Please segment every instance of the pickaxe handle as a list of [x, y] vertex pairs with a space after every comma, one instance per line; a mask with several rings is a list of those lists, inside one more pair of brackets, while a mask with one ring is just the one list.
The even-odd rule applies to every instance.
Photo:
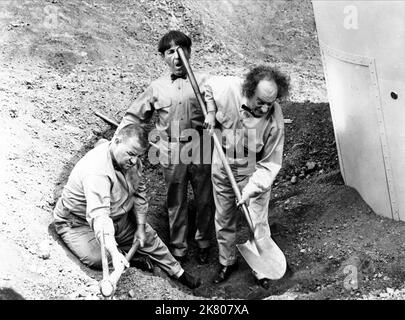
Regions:
[[[102, 258], [103, 274], [103, 278], [99, 284], [101, 294], [105, 297], [110, 297], [115, 293], [116, 287], [118, 281], [125, 269], [125, 266], [122, 264], [117, 268], [110, 274], [108, 274], [109, 272], [108, 264], [105, 252], [104, 236], [102, 236], [101, 246]], [[130, 261], [137, 250], [139, 246], [139, 240], [136, 240], [129, 251], [126, 255], [126, 260]]]
[[[199, 104], [203, 112], [204, 116], [206, 116], [207, 112], [199, 87], [192, 70], [185, 55], [184, 51], [180, 46], [176, 49], [185, 67], [187, 72], [194, 92], [197, 98]], [[228, 161], [223, 151], [222, 146], [215, 132], [213, 135], [214, 144], [216, 148], [224, 167], [230, 181], [233, 189], [238, 201], [242, 200], [241, 199], [241, 193], [228, 162]], [[253, 231], [254, 229], [250, 214], [246, 205], [243, 203], [241, 207], [243, 212], [251, 230]]]
[[99, 117], [105, 121], [106, 122], [116, 127], [118, 127], [118, 123], [104, 115], [97, 111], [93, 112]]

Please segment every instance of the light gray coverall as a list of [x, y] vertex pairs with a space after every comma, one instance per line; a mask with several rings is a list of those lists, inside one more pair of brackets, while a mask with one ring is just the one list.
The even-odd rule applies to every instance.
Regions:
[[[218, 122], [224, 151], [242, 194], [247, 193], [250, 197], [249, 209], [255, 232], [255, 238], [259, 239], [270, 235], [270, 230], [268, 222], [268, 214], [271, 186], [282, 165], [284, 138], [284, 122], [281, 108], [279, 104], [275, 103], [273, 109], [266, 115], [257, 119], [240, 107], [248, 101], [242, 94], [242, 79], [235, 77], [226, 77], [218, 76], [210, 79], [205, 86], [205, 96], [207, 107], [217, 109], [216, 118]], [[236, 237], [237, 219], [241, 213], [236, 205], [236, 196], [215, 147], [213, 154], [212, 178], [215, 204], [216, 208], [215, 219], [215, 225], [219, 251], [219, 262], [223, 265], [233, 265], [236, 261]], [[262, 275], [255, 275], [260, 279]]]
[[[187, 198], [188, 182], [190, 181], [193, 190], [196, 209], [196, 229], [195, 240], [200, 248], [208, 248], [211, 235], [211, 227], [215, 210], [212, 192], [211, 173], [211, 156], [212, 144], [203, 143], [203, 130], [204, 116], [196, 98], [189, 79], [178, 78], [173, 81], [169, 73], [153, 81], [150, 85], [130, 106], [126, 112], [116, 132], [125, 125], [138, 122], [145, 123], [151, 119], [155, 111], [157, 112], [156, 128], [161, 139], [156, 143], [160, 153], [160, 162], [163, 168], [167, 191], [167, 205], [169, 217], [170, 239], [170, 246], [173, 254], [180, 257], [185, 255], [188, 247], [187, 241], [188, 229], [188, 211]], [[205, 74], [196, 73], [195, 77], [199, 87], [203, 87], [209, 76]], [[184, 150], [193, 149], [192, 157], [183, 162], [180, 153]], [[189, 142], [189, 129], [194, 129], [194, 133], [198, 133], [200, 137]]]

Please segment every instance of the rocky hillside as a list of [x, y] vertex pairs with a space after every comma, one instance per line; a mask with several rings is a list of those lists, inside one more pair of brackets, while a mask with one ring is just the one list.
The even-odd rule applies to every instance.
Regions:
[[[26, 299], [100, 299], [97, 285], [102, 275], [81, 266], [54, 236], [51, 216], [53, 207], [73, 165], [100, 137], [110, 137], [113, 129], [93, 114], [99, 111], [119, 121], [129, 103], [154, 79], [166, 70], [157, 52], [157, 41], [168, 29], [181, 29], [193, 39], [192, 68], [218, 74], [242, 75], [250, 66], [260, 63], [274, 64], [290, 75], [292, 83], [290, 102], [283, 106], [286, 118], [292, 121], [286, 128], [286, 160], [275, 189], [271, 207], [275, 215], [272, 221], [275, 239], [279, 241], [296, 275], [275, 284], [271, 290], [265, 291], [255, 286], [246, 265], [242, 265], [240, 273], [225, 286], [211, 287], [207, 281], [199, 291], [192, 292], [172, 281], [157, 268], [152, 275], [132, 267], [123, 278], [115, 299], [270, 298], [287, 297], [338, 298], [367, 297], [371, 289], [376, 296], [389, 287], [394, 297], [404, 276], [401, 265], [404, 261], [399, 238], [392, 237], [387, 268], [378, 262], [387, 245], [374, 238], [366, 256], [360, 255], [361, 245], [355, 249], [342, 244], [339, 252], [334, 252], [333, 240], [323, 247], [325, 233], [316, 230], [334, 230], [335, 225], [350, 224], [354, 218], [380, 236], [382, 224], [395, 235], [403, 226], [370, 215], [366, 205], [356, 196], [349, 197], [350, 206], [359, 211], [348, 211], [344, 195], [356, 193], [344, 187], [339, 176], [332, 124], [329, 112], [311, 5], [310, 1], [245, 1], [225, 0], [205, 1], [157, 0], [153, 1], [109, 0], [62, 1], [58, 0], [0, 1], [0, 136], [0, 162], [3, 169], [0, 173], [0, 250], [2, 257], [0, 264], [0, 287], [12, 288]], [[368, 278], [377, 280], [372, 288], [361, 286], [362, 291], [341, 291], [341, 264], [355, 254], [378, 266]], [[151, 192], [150, 221], [166, 240], [164, 188], [158, 168], [148, 167], [147, 174]], [[216, 253], [213, 249], [209, 268], [201, 268], [192, 261], [185, 268], [209, 278], [216, 267]], [[359, 230], [343, 228], [336, 238], [349, 239]], [[302, 255], [309, 247], [316, 247], [317, 251]], [[333, 219], [337, 216], [345, 217], [345, 221]], [[393, 272], [384, 274], [389, 265]], [[318, 219], [322, 219], [323, 227], [317, 224]], [[298, 180], [291, 183], [294, 174]]]

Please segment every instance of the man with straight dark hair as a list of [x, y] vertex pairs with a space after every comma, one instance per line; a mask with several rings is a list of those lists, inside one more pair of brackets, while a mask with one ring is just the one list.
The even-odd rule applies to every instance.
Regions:
[[[119, 127], [131, 123], [144, 123], [150, 120], [154, 112], [159, 116], [155, 124], [161, 139], [157, 142], [167, 190], [167, 206], [169, 218], [170, 242], [170, 249], [178, 261], [185, 262], [188, 248], [187, 238], [189, 221], [187, 199], [189, 181], [193, 190], [196, 211], [194, 223], [196, 227], [195, 239], [198, 247], [197, 260], [202, 264], [207, 263], [213, 226], [214, 205], [212, 193], [211, 172], [211, 146], [203, 143], [203, 130], [205, 126], [213, 126], [215, 122], [215, 115], [213, 110], [209, 110], [206, 120], [194, 94], [185, 66], [176, 50], [179, 46], [184, 50], [186, 58], [190, 59], [192, 39], [180, 31], [172, 30], [165, 34], [159, 41], [158, 50], [163, 60], [169, 68], [170, 72], [153, 81], [149, 86], [128, 108]], [[200, 87], [204, 85], [208, 78], [208, 74], [196, 73], [195, 77]], [[185, 162], [181, 155], [187, 150], [192, 150], [191, 161]], [[194, 139], [190, 139], [190, 131], [198, 134]], [[203, 160], [208, 157], [208, 161]]]

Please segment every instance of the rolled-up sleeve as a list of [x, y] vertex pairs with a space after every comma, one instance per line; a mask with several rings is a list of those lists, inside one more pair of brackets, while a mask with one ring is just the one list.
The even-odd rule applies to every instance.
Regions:
[[101, 232], [108, 234], [114, 235], [114, 228], [112, 219], [110, 217], [110, 199], [111, 181], [107, 176], [97, 175], [88, 175], [83, 180], [83, 187], [86, 200], [86, 219], [90, 226], [94, 231], [97, 239], [99, 239]]
[[262, 159], [257, 162], [256, 165], [255, 171], [242, 191], [243, 194], [246, 194], [250, 197], [258, 196], [263, 193], [270, 190], [273, 183], [277, 175], [281, 168], [282, 164], [284, 141], [284, 126], [279, 127], [274, 127], [264, 146]]
[[134, 201], [133, 212], [135, 216], [136, 220], [138, 224], [145, 224], [147, 219], [148, 203], [146, 192], [147, 192], [145, 183], [144, 183], [143, 179], [142, 179], [138, 186], [137, 190], [134, 193]]
[[204, 99], [205, 99], [207, 112], [215, 112], [217, 111], [217, 107], [215, 102], [212, 84], [212, 79], [210, 79], [203, 85]]

